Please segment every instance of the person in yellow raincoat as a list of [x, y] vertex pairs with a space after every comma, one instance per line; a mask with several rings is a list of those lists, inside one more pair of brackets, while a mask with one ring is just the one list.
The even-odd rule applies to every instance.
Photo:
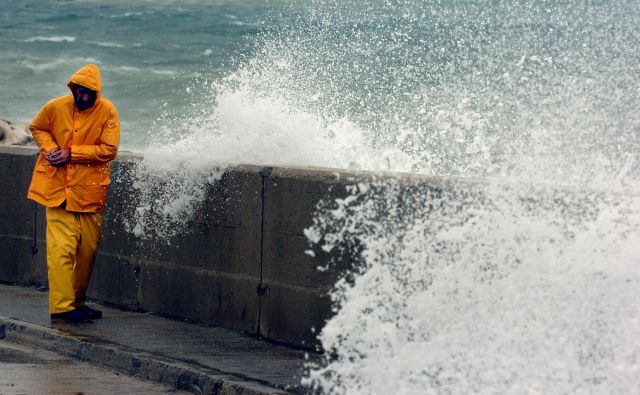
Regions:
[[72, 94], [52, 99], [39, 111], [29, 126], [33, 136], [40, 149], [40, 154], [36, 162], [27, 198], [46, 206], [46, 244], [49, 287], [49, 309], [52, 323], [84, 322], [101, 317], [102, 313], [85, 305], [85, 296], [102, 234], [102, 213], [105, 207], [107, 190], [110, 183], [110, 162], [116, 157], [120, 138], [120, 127], [116, 108], [110, 101], [101, 96], [101, 84], [100, 71], [96, 65], [90, 64], [81, 68], [71, 76], [67, 84]]

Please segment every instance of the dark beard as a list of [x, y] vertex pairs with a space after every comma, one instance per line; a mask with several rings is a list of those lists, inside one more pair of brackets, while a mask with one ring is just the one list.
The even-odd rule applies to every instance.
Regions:
[[74, 100], [76, 105], [79, 110], [79, 111], [83, 111], [92, 107], [95, 103], [95, 98], [93, 101], [87, 102], [79, 102], [74, 95]]

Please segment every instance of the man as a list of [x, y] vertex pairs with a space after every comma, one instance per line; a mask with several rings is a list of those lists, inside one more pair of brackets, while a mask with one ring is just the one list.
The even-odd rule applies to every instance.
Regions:
[[71, 94], [53, 99], [46, 104], [35, 117], [29, 127], [41, 151], [36, 163], [27, 197], [45, 206], [47, 223], [46, 238], [47, 264], [49, 284], [49, 310], [52, 323], [76, 323], [101, 318], [102, 313], [85, 305], [85, 296], [102, 233], [102, 215], [105, 205], [107, 189], [110, 182], [110, 163], [115, 157], [118, 150], [120, 134], [119, 120], [115, 106], [101, 95], [101, 82], [99, 69], [96, 65], [90, 64], [81, 68], [70, 77], [68, 84]]

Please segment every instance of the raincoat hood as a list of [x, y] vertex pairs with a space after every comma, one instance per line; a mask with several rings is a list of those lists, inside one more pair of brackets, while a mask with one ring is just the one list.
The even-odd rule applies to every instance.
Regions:
[[98, 68], [95, 64], [87, 64], [75, 72], [70, 78], [67, 86], [71, 89], [72, 85], [75, 84], [81, 85], [92, 90], [96, 91], [98, 97], [100, 96], [101, 90], [101, 81], [100, 72]]

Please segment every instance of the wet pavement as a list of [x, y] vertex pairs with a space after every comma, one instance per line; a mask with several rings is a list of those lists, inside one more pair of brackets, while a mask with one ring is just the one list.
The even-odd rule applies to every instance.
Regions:
[[17, 344], [4, 340], [0, 340], [0, 394], [7, 395], [30, 394], [130, 394], [188, 394], [188, 392], [176, 390], [168, 386], [138, 379], [116, 373], [46, 351], [21, 344]]
[[297, 393], [307, 392], [300, 385], [300, 378], [304, 375], [306, 359], [317, 360], [320, 355], [259, 340], [253, 337], [223, 328], [207, 327], [161, 317], [149, 314], [125, 311], [98, 305], [92, 305], [104, 311], [104, 318], [87, 324], [75, 325], [57, 325], [52, 328], [47, 310], [47, 293], [30, 288], [0, 285], [0, 318], [5, 317], [21, 322], [34, 324], [54, 333], [81, 338], [85, 337], [95, 344], [100, 342], [120, 346], [197, 368], [208, 369], [230, 375], [240, 379]]

